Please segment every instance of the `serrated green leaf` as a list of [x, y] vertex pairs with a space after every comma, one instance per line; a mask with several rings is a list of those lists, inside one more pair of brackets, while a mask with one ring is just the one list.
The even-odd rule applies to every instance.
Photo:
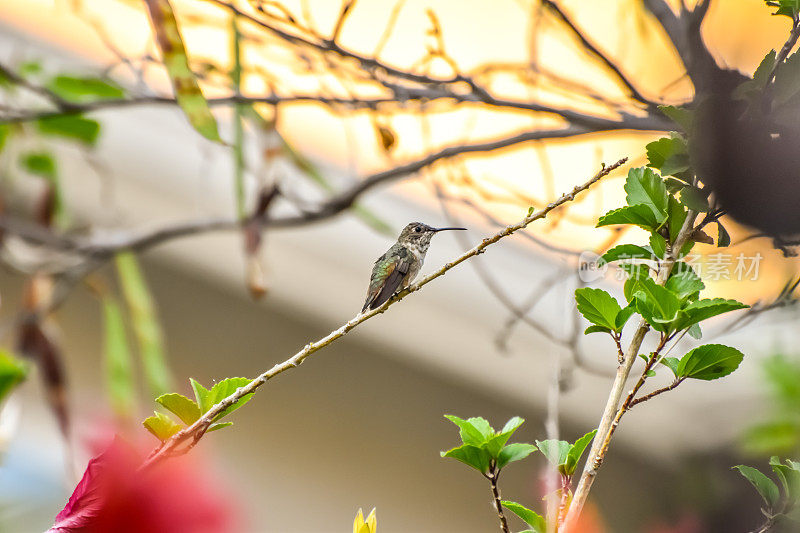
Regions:
[[16, 386], [20, 384], [27, 377], [28, 367], [25, 362], [15, 357], [5, 350], [0, 349], [0, 403], [4, 400]]
[[669, 137], [661, 138], [646, 145], [647, 156], [648, 160], [648, 166], [658, 169], [663, 176], [680, 175], [689, 170], [690, 163], [686, 140], [679, 134], [672, 132]]
[[546, 522], [544, 517], [520, 504], [512, 501], [505, 500], [501, 501], [502, 507], [504, 507], [516, 515], [528, 525], [531, 526], [536, 533], [546, 533], [547, 529]]
[[666, 288], [658, 285], [652, 279], [648, 278], [638, 281], [635, 287], [634, 300], [635, 298], [637, 312], [644, 317], [651, 326], [658, 331], [667, 332], [672, 329], [669, 324], [677, 318], [680, 307], [680, 300], [676, 295]]
[[690, 303], [685, 307], [681, 311], [679, 319], [675, 322], [674, 326], [676, 330], [682, 330], [709, 318], [733, 311], [748, 308], [749, 306], [735, 300], [729, 299], [716, 298], [712, 299], [701, 299]]
[[118, 277], [127, 305], [137, 342], [140, 356], [148, 386], [153, 396], [159, 396], [168, 392], [172, 389], [172, 378], [167, 365], [162, 331], [159, 322], [154, 302], [135, 255], [131, 252], [118, 252], [115, 256], [115, 264]]
[[193, 378], [190, 378], [190, 383], [192, 387], [193, 391], [195, 395], [196, 402], [200, 408], [201, 412], [205, 413], [212, 404], [208, 403], [209, 390]]
[[706, 344], [693, 349], [681, 358], [677, 368], [677, 375], [681, 377], [705, 380], [712, 380], [729, 375], [738, 368], [743, 359], [743, 354], [738, 350], [728, 346], [717, 344]]
[[593, 430], [576, 440], [576, 442], [570, 446], [565, 464], [564, 473], [569, 476], [572, 476], [586, 448], [593, 440], [597, 430]]
[[80, 115], [59, 115], [40, 119], [37, 122], [38, 131], [45, 135], [58, 136], [79, 141], [89, 146], [95, 145], [100, 133], [100, 124], [95, 120], [86, 118]]
[[133, 371], [133, 361], [129, 346], [124, 319], [121, 308], [116, 298], [109, 295], [104, 295], [102, 301], [104, 324], [104, 351], [106, 382], [106, 387], [112, 409], [117, 416], [125, 418], [134, 416], [136, 403], [135, 382]]
[[523, 459], [537, 450], [536, 446], [526, 443], [514, 443], [504, 446], [497, 456], [497, 467], [502, 468], [508, 464]]
[[78, 104], [83, 104], [103, 100], [121, 99], [125, 95], [123, 90], [111, 81], [94, 77], [80, 77], [65, 75], [59, 75], [50, 80], [46, 85], [49, 90], [67, 102]]
[[487, 473], [489, 469], [491, 458], [487, 451], [479, 447], [468, 444], [465, 444], [447, 451], [440, 452], [441, 457], [446, 457], [453, 458], [477, 470], [482, 473]]
[[161, 413], [155, 412], [153, 416], [149, 417], [143, 421], [143, 424], [146, 429], [157, 438], [163, 442], [167, 440], [176, 433], [182, 429], [182, 426], [176, 423], [169, 417]]
[[200, 408], [196, 402], [178, 393], [168, 393], [158, 397], [155, 401], [173, 413], [187, 425], [190, 425], [199, 419], [202, 414]]
[[610, 211], [598, 219], [597, 227], [628, 224], [635, 225], [650, 231], [660, 226], [663, 220], [658, 220], [649, 205], [639, 204], [615, 209]]
[[652, 251], [640, 246], [629, 244], [623, 244], [612, 248], [602, 255], [598, 262], [598, 266], [615, 261], [622, 261], [634, 259], [652, 260], [656, 259]]
[[770, 458], [769, 464], [780, 481], [785, 495], [790, 502], [796, 502], [800, 496], [800, 471], [790, 466], [792, 462], [788, 465], [783, 464], [776, 455]]
[[647, 205], [651, 210], [656, 220], [660, 225], [667, 218], [667, 203], [669, 196], [666, 191], [666, 187], [663, 179], [655, 173], [652, 169], [644, 167], [640, 167], [630, 169], [624, 187], [627, 194], [626, 199], [629, 207], [640, 205]]
[[588, 320], [596, 325], [608, 328], [614, 330], [616, 327], [615, 319], [621, 308], [619, 304], [614, 297], [601, 289], [587, 288], [580, 288], [575, 291], [575, 297], [578, 311]]
[[147, 0], [146, 4], [158, 47], [163, 57], [163, 63], [166, 68], [172, 84], [178, 104], [183, 111], [192, 126], [203, 136], [212, 141], [222, 142], [219, 136], [217, 123], [204, 96], [195, 76], [190, 67], [186, 49], [173, 10], [168, 0]]
[[470, 422], [453, 415], [445, 415], [443, 416], [459, 427], [460, 433], [460, 437], [463, 443], [479, 447], [483, 445], [486, 440], [486, 438], [483, 433]]
[[743, 465], [739, 465], [732, 467], [741, 473], [754, 487], [762, 497], [766, 503], [769, 509], [773, 509], [780, 499], [780, 493], [778, 487], [775, 483], [759, 470], [749, 466]]
[[666, 241], [663, 236], [656, 232], [652, 232], [649, 240], [650, 246], [654, 253], [659, 259], [663, 259], [666, 251]]
[[535, 441], [536, 445], [538, 448], [552, 465], [556, 467], [560, 467], [566, 464], [567, 459], [571, 446], [569, 442], [561, 440], [550, 439], [542, 441]]
[[665, 284], [665, 288], [683, 300], [687, 300], [694, 299], [705, 286], [698, 276], [690, 269], [686, 269], [671, 275]]

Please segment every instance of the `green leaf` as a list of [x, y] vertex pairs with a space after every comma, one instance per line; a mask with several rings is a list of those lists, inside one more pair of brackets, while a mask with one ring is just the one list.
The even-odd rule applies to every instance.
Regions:
[[717, 222], [718, 233], [717, 246], [720, 247], [728, 247], [731, 243], [731, 238], [728, 232], [720, 222]]
[[676, 295], [666, 288], [658, 285], [651, 278], [639, 280], [635, 288], [634, 296], [637, 312], [644, 317], [651, 326], [658, 331], [667, 332], [671, 330], [669, 323], [677, 318], [680, 307], [680, 301]]
[[779, 453], [786, 454], [795, 452], [800, 441], [800, 428], [796, 420], [783, 420], [779, 419], [758, 424], [748, 428], [742, 439], [742, 447], [747, 454], [754, 455], [767, 455], [773, 453]]
[[501, 502], [502, 506], [509, 510], [521, 519], [528, 525], [531, 526], [536, 533], [546, 533], [547, 529], [546, 522], [544, 517], [520, 504], [512, 501], [504, 500]]
[[89, 146], [94, 146], [99, 136], [100, 130], [100, 125], [96, 120], [88, 119], [80, 115], [60, 115], [39, 119], [37, 122], [38, 129], [42, 134], [47, 135], [59, 136], [79, 141]]
[[685, 269], [670, 276], [665, 284], [665, 288], [683, 300], [693, 299], [706, 287], [693, 270], [689, 269]]
[[729, 375], [738, 368], [743, 359], [743, 354], [738, 350], [728, 346], [717, 344], [707, 344], [695, 348], [682, 357], [678, 365], [677, 374], [680, 377], [704, 380], [712, 380]]
[[146, 3], [156, 39], [157, 44], [163, 57], [163, 61], [173, 87], [177, 101], [192, 126], [203, 136], [212, 141], [221, 142], [216, 121], [203, 94], [195, 76], [190, 67], [186, 49], [172, 8], [168, 0], [154, 0]]
[[678, 377], [678, 373], [679, 359], [675, 357], [663, 357], [660, 362], [672, 371], [676, 378]]
[[16, 386], [20, 384], [27, 377], [28, 367], [22, 360], [16, 358], [7, 351], [0, 349], [0, 403], [4, 400]]
[[467, 421], [483, 435], [484, 440], [488, 439], [495, 435], [495, 431], [494, 430], [487, 420], [481, 417], [470, 417]]
[[[515, 416], [510, 419], [505, 425], [501, 431], [496, 434], [492, 431], [492, 436], [487, 439], [486, 438], [485, 447], [493, 458], [498, 458], [498, 456], [508, 440], [513, 434], [525, 421], [521, 417]], [[485, 425], [489, 425], [487, 421]]]
[[687, 329], [687, 333], [693, 338], [698, 340], [702, 338], [702, 332], [701, 328], [699, 324], [694, 324]]
[[694, 114], [691, 110], [681, 107], [669, 105], [661, 105], [657, 108], [665, 115], [682, 128], [683, 131], [688, 133], [692, 130]]
[[777, 456], [771, 456], [769, 463], [774, 472], [782, 484], [784, 492], [789, 502], [796, 502], [800, 496], [800, 470], [792, 467], [798, 464], [788, 460], [789, 465], [782, 464]]
[[692, 325], [712, 317], [732, 311], [743, 309], [750, 306], [731, 299], [713, 298], [715, 299], [703, 299], [692, 302], [682, 309], [680, 313], [680, 317], [674, 325], [676, 330], [680, 330], [685, 329]]
[[666, 241], [663, 236], [656, 232], [652, 232], [650, 236], [649, 242], [654, 254], [659, 258], [663, 260], [666, 250]]
[[602, 333], [611, 333], [612, 330], [603, 326], [593, 325], [588, 327], [584, 330], [584, 334], [587, 335], [593, 333], [599, 332]]
[[29, 152], [22, 155], [20, 162], [23, 168], [30, 173], [42, 177], [54, 182], [57, 178], [56, 162], [52, 155], [47, 152]]
[[132, 252], [120, 252], [115, 255], [115, 264], [119, 281], [127, 304], [148, 386], [153, 396], [159, 396], [168, 392], [172, 389], [172, 378], [167, 366], [162, 332], [150, 291], [145, 281], [136, 257]]
[[64, 100], [71, 103], [80, 104], [90, 103], [101, 100], [107, 100], [120, 99], [124, 97], [124, 92], [121, 88], [110, 81], [94, 77], [79, 77], [63, 75], [59, 75], [50, 80], [46, 86], [49, 90]]
[[499, 453], [497, 459], [497, 467], [502, 468], [508, 464], [523, 459], [537, 450], [536, 446], [526, 443], [513, 443], [505, 446]]
[[628, 305], [619, 312], [616, 317], [615, 322], [615, 329], [617, 332], [621, 332], [623, 328], [632, 315], [637, 311], [634, 305]]
[[102, 299], [105, 335], [104, 334], [105, 354], [106, 385], [111, 406], [116, 415], [124, 418], [134, 416], [136, 407], [135, 380], [133, 372], [133, 363], [127, 338], [125, 322], [120, 305], [116, 298], [105, 294]]
[[575, 291], [575, 295], [578, 311], [588, 320], [596, 325], [608, 328], [613, 330], [616, 329], [616, 317], [621, 309], [619, 304], [614, 297], [601, 289], [587, 288], [580, 288]]
[[1, 153], [11, 135], [11, 127], [7, 124], [0, 124], [0, 151]]
[[[203, 413], [207, 412], [213, 406], [234, 393], [238, 389], [251, 383], [252, 379], [241, 377], [235, 377], [231, 378], [227, 378], [215, 384], [208, 392], [203, 403], [199, 405]], [[243, 396], [235, 403], [224, 410], [214, 418], [215, 421], [224, 417], [246, 404], [252, 397], [254, 393], [250, 393]]]
[[567, 476], [572, 476], [586, 448], [593, 440], [597, 430], [594, 430], [579, 438], [576, 442], [570, 446], [567, 457], [564, 472]]
[[542, 441], [535, 441], [538, 448], [553, 466], [560, 467], [566, 464], [567, 459], [571, 446], [569, 442], [561, 440], [550, 439]]
[[196, 402], [178, 393], [168, 393], [158, 397], [155, 401], [173, 413], [187, 425], [191, 425], [201, 417], [201, 410]]
[[479, 447], [483, 445], [486, 440], [486, 436], [470, 422], [453, 415], [443, 415], [449, 420], [459, 427], [460, 433], [460, 437], [463, 443]]
[[144, 427], [157, 438], [163, 442], [167, 440], [176, 433], [182, 429], [180, 425], [176, 423], [169, 417], [161, 413], [155, 412], [153, 416], [149, 417], [143, 421]]
[[440, 452], [441, 457], [446, 457], [453, 458], [462, 462], [484, 474], [488, 472], [490, 464], [491, 458], [487, 451], [479, 447], [467, 444], [454, 448], [445, 452]]
[[656, 259], [652, 251], [640, 246], [629, 244], [623, 244], [612, 248], [602, 255], [598, 262], [598, 266], [615, 261], [637, 259], [652, 260]]
[[638, 226], [650, 231], [660, 226], [663, 221], [658, 219], [648, 205], [643, 204], [639, 204], [612, 210], [602, 216], [598, 220], [597, 227], [612, 225], [630, 224]]
[[744, 465], [739, 465], [732, 467], [739, 471], [755, 488], [766, 502], [769, 509], [773, 509], [780, 499], [780, 493], [777, 485], [762, 472], [752, 467]]
[[669, 196], [666, 191], [666, 189], [663, 179], [655, 173], [652, 169], [643, 167], [630, 169], [628, 175], [624, 188], [627, 194], [626, 199], [629, 207], [643, 204], [648, 206], [659, 223], [663, 222], [667, 216], [667, 204]]
[[661, 138], [646, 145], [648, 166], [658, 169], [663, 176], [676, 175], [684, 174], [690, 167], [689, 156], [686, 140], [679, 134], [672, 132], [669, 137]]
[[681, 204], [697, 212], [707, 212], [709, 209], [707, 194], [702, 191], [698, 188], [693, 186], [687, 186], [681, 190], [680, 195]]
[[233, 422], [222, 422], [218, 423], [215, 423], [210, 425], [208, 431], [207, 429], [206, 433], [214, 431], [228, 427], [233, 425]]
[[675, 242], [684, 222], [685, 222], [687, 214], [685, 207], [673, 197], [671, 195], [668, 200], [668, 219], [667, 223], [669, 228], [669, 240], [673, 243]]

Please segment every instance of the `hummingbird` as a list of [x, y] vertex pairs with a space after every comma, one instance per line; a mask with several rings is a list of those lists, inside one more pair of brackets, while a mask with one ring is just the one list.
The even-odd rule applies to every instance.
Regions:
[[365, 302], [362, 309], [362, 313], [370, 309], [375, 309], [391, 298], [395, 293], [408, 287], [419, 272], [422, 266], [433, 236], [438, 232], [448, 230], [466, 230], [466, 228], [456, 227], [435, 228], [419, 222], [412, 222], [405, 227], [400, 234], [396, 243], [375, 262], [372, 272]]

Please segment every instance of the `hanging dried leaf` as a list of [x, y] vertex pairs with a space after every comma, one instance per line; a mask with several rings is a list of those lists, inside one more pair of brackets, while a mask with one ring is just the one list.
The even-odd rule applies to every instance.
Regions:
[[210, 110], [209, 106], [189, 65], [187, 52], [182, 39], [173, 10], [168, 0], [145, 0], [155, 35], [157, 44], [162, 54], [164, 63], [173, 86], [177, 102], [194, 128], [207, 139], [221, 142], [216, 121]]

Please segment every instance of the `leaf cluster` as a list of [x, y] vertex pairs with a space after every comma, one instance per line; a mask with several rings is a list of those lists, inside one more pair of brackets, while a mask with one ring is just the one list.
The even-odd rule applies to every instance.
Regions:
[[500, 431], [496, 431], [483, 417], [473, 417], [465, 420], [452, 415], [444, 416], [458, 427], [462, 445], [447, 451], [441, 452], [440, 456], [454, 458], [486, 475], [496, 469], [501, 469], [510, 463], [523, 459], [536, 450], [535, 445], [524, 443], [506, 443], [513, 434], [525, 421], [519, 417], [514, 417], [508, 421]]
[[[144, 427], [157, 438], [163, 442], [185, 427], [194, 423], [220, 401], [234, 393], [238, 388], [248, 385], [252, 380], [240, 377], [226, 378], [207, 389], [194, 379], [190, 379], [195, 398], [194, 400], [177, 393], [164, 394], [156, 398], [156, 402], [176, 416], [185, 426], [178, 423], [170, 416], [157, 412], [143, 421]], [[217, 422], [251, 400], [252, 394], [247, 394], [232, 405], [217, 415], [209, 426], [207, 432], [213, 431], [231, 426], [234, 422]]]
[[787, 459], [783, 462], [775, 455], [768, 462], [779, 484], [758, 469], [745, 465], [739, 465], [732, 467], [747, 479], [761, 496], [765, 504], [761, 511], [770, 519], [785, 518], [800, 520], [796, 513], [800, 499], [800, 462]]

